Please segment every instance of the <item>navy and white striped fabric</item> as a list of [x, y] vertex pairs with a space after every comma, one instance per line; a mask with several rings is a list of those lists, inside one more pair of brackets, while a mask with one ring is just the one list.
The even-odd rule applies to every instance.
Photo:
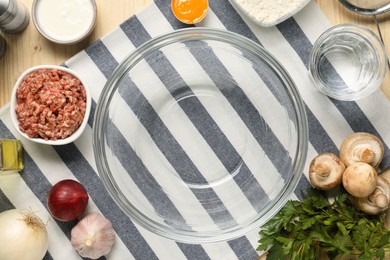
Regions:
[[[92, 92], [93, 104], [89, 125], [83, 135], [75, 142], [66, 146], [50, 147], [29, 142], [20, 137], [11, 124], [8, 105], [0, 111], [0, 138], [20, 138], [25, 146], [25, 170], [20, 174], [0, 176], [0, 211], [15, 208], [31, 208], [44, 220], [48, 219], [49, 249], [45, 259], [81, 259], [70, 243], [70, 231], [76, 222], [64, 223], [51, 218], [46, 205], [47, 193], [56, 182], [69, 178], [76, 179], [86, 187], [91, 198], [87, 211], [98, 211], [111, 221], [117, 234], [117, 240], [112, 251], [104, 259], [256, 259], [259, 253], [255, 250], [259, 238], [257, 229], [240, 238], [229, 241], [203, 245], [180, 243], [160, 237], [144, 229], [129, 219], [118, 207], [108, 194], [98, 176], [92, 149], [92, 123], [97, 100], [107, 80], [115, 68], [130, 52], [149, 39], [186, 26], [175, 19], [166, 0], [156, 0], [142, 11], [128, 19], [115, 30], [69, 60], [64, 65], [78, 72], [88, 83]], [[385, 144], [385, 155], [382, 167], [390, 166], [390, 133], [389, 129], [390, 113], [390, 103], [380, 90], [368, 98], [355, 102], [342, 102], [328, 98], [314, 89], [308, 74], [308, 58], [313, 43], [322, 32], [331, 26], [316, 4], [312, 2], [294, 17], [274, 27], [263, 28], [240, 16], [227, 0], [211, 0], [208, 16], [198, 26], [226, 29], [241, 34], [260, 44], [275, 56], [284, 66], [295, 82], [303, 98], [308, 117], [309, 129], [309, 144], [308, 157], [303, 176], [292, 199], [299, 199], [301, 191], [309, 186], [307, 171], [310, 159], [319, 153], [328, 152], [336, 153], [343, 138], [350, 133], [362, 131], [369, 132], [381, 138]]]

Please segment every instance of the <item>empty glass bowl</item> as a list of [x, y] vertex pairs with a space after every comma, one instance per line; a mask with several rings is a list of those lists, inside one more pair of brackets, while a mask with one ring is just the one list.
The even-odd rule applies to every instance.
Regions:
[[125, 59], [112, 74], [102, 92], [96, 108], [93, 134], [94, 150], [98, 171], [109, 193], [124, 212], [140, 225], [155, 233], [178, 241], [195, 243], [222, 241], [238, 237], [251, 230], [256, 229], [276, 214], [293, 192], [300, 178], [307, 151], [308, 133], [304, 106], [296, 87], [286, 71], [270, 54], [257, 44], [239, 35], [222, 30], [199, 28], [192, 28], [175, 31], [153, 39], [138, 48]]

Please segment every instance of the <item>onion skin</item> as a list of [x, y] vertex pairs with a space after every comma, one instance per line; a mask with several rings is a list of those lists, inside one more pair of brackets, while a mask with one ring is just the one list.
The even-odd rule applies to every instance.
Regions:
[[39, 217], [34, 214], [31, 210], [26, 210], [12, 209], [0, 213], [0, 259], [9, 260], [41, 260], [46, 254], [48, 247], [48, 237], [45, 225]]
[[59, 182], [55, 184], [49, 192], [47, 202], [49, 210], [52, 216], [58, 220], [66, 222], [74, 220], [83, 214], [87, 206], [89, 198], [88, 194], [86, 190], [83, 185], [76, 181], [70, 179], [66, 179]]

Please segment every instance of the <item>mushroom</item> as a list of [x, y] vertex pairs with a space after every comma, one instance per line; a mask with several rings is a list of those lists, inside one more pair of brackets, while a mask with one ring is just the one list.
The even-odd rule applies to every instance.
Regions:
[[341, 145], [340, 150], [340, 157], [341, 159], [347, 167], [354, 162], [362, 162], [367, 163], [376, 168], [378, 167], [381, 162], [383, 158], [384, 152], [384, 147], [382, 141], [377, 137], [371, 134], [362, 132], [358, 132], [350, 135], [346, 137]]
[[342, 180], [344, 188], [353, 196], [358, 198], [362, 198], [367, 197], [374, 192], [377, 185], [377, 181], [378, 175], [375, 169], [370, 165], [366, 163], [356, 162], [349, 165], [344, 172]]
[[384, 221], [384, 225], [387, 230], [390, 231], [390, 206], [386, 211]]
[[344, 164], [336, 154], [330, 153], [325, 153], [317, 156], [312, 160], [309, 169], [309, 178], [312, 185], [317, 188], [323, 190], [328, 190], [334, 188], [342, 182], [342, 176], [345, 169], [346, 168]]
[[390, 200], [390, 182], [384, 178], [379, 175], [377, 179], [377, 184], [375, 189], [368, 197], [360, 198], [353, 198], [354, 205], [359, 209], [366, 213], [371, 215], [375, 215], [383, 212], [388, 209]]
[[[386, 229], [390, 231], [390, 206], [386, 211], [384, 221], [384, 225]], [[388, 167], [379, 174], [380, 177], [388, 181], [388, 182], [390, 186], [390, 167]]]
[[267, 258], [268, 252], [265, 252], [256, 259], [258, 260], [266, 260]]
[[390, 167], [387, 168], [380, 172], [379, 176], [385, 179], [390, 183]]

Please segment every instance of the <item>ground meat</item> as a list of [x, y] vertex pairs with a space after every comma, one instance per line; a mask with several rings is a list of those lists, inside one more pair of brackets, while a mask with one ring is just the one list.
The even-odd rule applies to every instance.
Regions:
[[15, 110], [20, 124], [19, 125], [20, 130], [32, 138], [42, 138], [46, 140], [54, 140], [63, 139], [71, 135], [78, 129], [82, 122], [85, 114], [86, 106], [86, 92], [84, 87], [80, 81], [72, 75], [63, 71], [55, 69], [39, 69], [26, 76], [21, 84], [16, 91], [17, 105]]

